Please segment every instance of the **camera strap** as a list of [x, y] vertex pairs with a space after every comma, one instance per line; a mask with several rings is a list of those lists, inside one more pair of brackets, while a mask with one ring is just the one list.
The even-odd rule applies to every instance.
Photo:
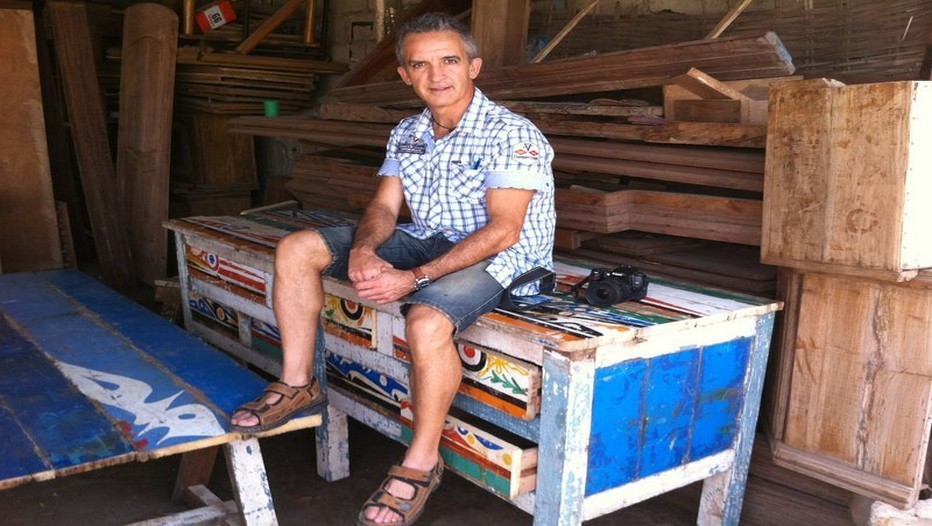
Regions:
[[511, 292], [513, 290], [536, 281], [540, 281], [539, 289], [541, 294], [547, 294], [552, 293], [555, 289], [555, 273], [542, 267], [535, 267], [517, 276], [506, 289], [503, 294], [500, 301], [499, 307], [506, 310], [519, 311], [533, 306], [533, 304], [523, 305], [520, 306], [514, 303]]

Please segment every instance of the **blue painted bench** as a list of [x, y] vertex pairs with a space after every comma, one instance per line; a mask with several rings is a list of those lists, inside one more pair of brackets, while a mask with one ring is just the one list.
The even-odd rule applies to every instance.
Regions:
[[[278, 430], [249, 437], [229, 432], [229, 416], [233, 409], [261, 390], [267, 382], [221, 352], [77, 270], [0, 275], [0, 438], [0, 489], [126, 463], [183, 454], [174, 497], [198, 503], [203, 507], [157, 520], [159, 524], [218, 521], [237, 516], [246, 524], [278, 524], [257, 438], [320, 425], [321, 416], [300, 415]], [[205, 488], [219, 445], [224, 447], [236, 501], [222, 502]]]

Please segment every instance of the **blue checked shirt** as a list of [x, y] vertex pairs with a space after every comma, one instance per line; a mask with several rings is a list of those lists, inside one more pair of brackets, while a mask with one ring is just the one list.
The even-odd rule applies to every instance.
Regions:
[[[470, 105], [455, 130], [438, 141], [433, 140], [429, 110], [402, 120], [393, 130], [387, 146], [386, 158], [379, 171], [379, 176], [400, 176], [407, 205], [411, 211], [413, 222], [397, 227], [422, 240], [440, 232], [452, 242], [457, 243], [486, 224], [489, 218], [486, 202], [486, 190], [490, 188], [511, 188], [535, 190], [517, 243], [491, 258], [487, 271], [505, 288], [520, 274], [536, 266], [552, 269], [552, 253], [555, 223], [553, 174], [551, 167], [553, 151], [543, 134], [529, 121], [492, 102], [477, 88]], [[512, 291], [516, 295], [529, 295], [538, 292], [536, 282]]]

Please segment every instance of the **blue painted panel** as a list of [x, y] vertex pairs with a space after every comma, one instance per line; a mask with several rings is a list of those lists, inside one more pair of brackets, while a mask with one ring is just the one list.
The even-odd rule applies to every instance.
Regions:
[[753, 338], [741, 338], [703, 348], [694, 348], [649, 359], [624, 362], [596, 371], [586, 494], [591, 495], [731, 448], [737, 430], [739, 411], [744, 397], [743, 382]]
[[[206, 405], [186, 390], [187, 386], [168, 373], [111, 327], [90, 316], [81, 306], [33, 274], [15, 274], [15, 281], [6, 279], [0, 281], [0, 310], [23, 327], [73, 383], [82, 385], [82, 390], [96, 399], [133, 443], [135, 449], [149, 450], [225, 433], [229, 417]], [[161, 322], [162, 330], [155, 338], [172, 332], [170, 323], [150, 314]], [[129, 318], [145, 324], [145, 316], [136, 314]], [[48, 311], [55, 312], [55, 316], [42, 316]], [[225, 374], [222, 369], [212, 374]], [[230, 378], [222, 378], [231, 386]], [[59, 379], [58, 384], [68, 385]], [[97, 284], [93, 288], [104, 288]]]
[[738, 423], [738, 414], [744, 400], [744, 378], [753, 338], [742, 338], [709, 347], [703, 350], [703, 366], [699, 383], [701, 392], [696, 413], [690, 456], [692, 460], [697, 460], [730, 448], [736, 436]]
[[[8, 412], [3, 413], [5, 418], [16, 420], [0, 422], [0, 433], [5, 451], [0, 456], [4, 463], [0, 477], [17, 476], [17, 470], [44, 471], [51, 467], [62, 468], [129, 453], [133, 450], [108, 419], [98, 411], [96, 407], [73, 387], [44, 355], [8, 324], [6, 317], [0, 316], [0, 388], [0, 402]], [[30, 443], [22, 445], [32, 450], [33, 443], [46, 458], [36, 465], [37, 459], [24, 455], [14, 460], [12, 451], [18, 451], [22, 440]], [[22, 465], [8, 467], [7, 462], [18, 463], [21, 459]]]
[[695, 403], [698, 393], [697, 383], [700, 353], [696, 349], [662, 356], [649, 360], [645, 398], [645, 413], [646, 421], [639, 476], [644, 477], [683, 464], [689, 451], [690, 429], [695, 409]]
[[647, 361], [635, 360], [618, 364], [596, 371], [594, 381], [593, 407], [588, 468], [585, 493], [589, 495], [630, 482], [637, 477], [644, 422], [643, 415], [643, 404], [647, 370]]
[[119, 330], [122, 336], [160, 361], [165, 368], [204, 394], [224, 412], [230, 414], [238, 406], [256, 397], [266, 387], [267, 382], [239, 364], [231, 357], [189, 334], [136, 303], [107, 288], [89, 276], [73, 270], [42, 272], [39, 276], [79, 302], [106, 322]]
[[3, 438], [3, 453], [0, 457], [0, 481], [27, 476], [31, 474], [51, 470], [51, 466], [37, 455], [33, 443], [13, 416], [4, 406], [0, 405], [0, 434]]

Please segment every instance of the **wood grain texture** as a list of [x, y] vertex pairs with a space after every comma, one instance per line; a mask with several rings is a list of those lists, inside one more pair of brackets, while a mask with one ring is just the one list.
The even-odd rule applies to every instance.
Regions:
[[104, 280], [118, 290], [127, 290], [135, 286], [128, 230], [125, 225], [121, 197], [117, 191], [117, 183], [111, 153], [103, 104], [97, 77], [88, 19], [84, 5], [50, 1], [47, 7], [55, 45], [55, 52], [60, 72], [80, 175], [96, 249]]
[[[669, 77], [682, 74], [694, 66], [721, 80], [788, 75], [794, 71], [788, 54], [777, 36], [772, 33], [757, 35], [707, 40], [598, 54], [593, 56], [555, 60], [502, 68], [483, 72], [477, 79], [477, 85], [492, 99], [512, 99], [620, 90], [664, 85]], [[383, 105], [418, 102], [410, 88], [401, 81], [394, 81], [339, 88], [330, 92], [339, 102], [370, 103]]]
[[[932, 288], [925, 284], [902, 284], [824, 274], [802, 274], [796, 277], [799, 283], [798, 305], [788, 305], [789, 312], [798, 311], [790, 325], [784, 328], [780, 361], [779, 397], [776, 416], [778, 449], [776, 455], [783, 463], [856, 492], [899, 505], [913, 505], [918, 496], [929, 438], [928, 420], [932, 414], [932, 360], [929, 346], [932, 336]], [[795, 335], [786, 333], [795, 326]]]
[[932, 209], [927, 204], [932, 195], [932, 180], [921, 175], [932, 160], [930, 149], [923, 146], [932, 135], [932, 86], [914, 81], [842, 86], [818, 79], [777, 85], [772, 91], [765, 180], [762, 261], [787, 266], [809, 263], [822, 264], [826, 270], [839, 269], [888, 272], [892, 274], [932, 266], [932, 245], [927, 242], [927, 225], [932, 224]]
[[5, 94], [0, 100], [0, 114], [5, 115], [0, 126], [0, 185], [4, 189], [0, 205], [0, 257], [3, 272], [9, 272], [60, 268], [63, 262], [53, 195], [38, 65], [34, 19], [31, 10], [0, 8], [0, 27], [4, 28], [0, 35], [0, 77], [4, 78]]
[[127, 7], [123, 32], [116, 170], [118, 189], [128, 222], [131, 249], [137, 277], [150, 285], [157, 279], [166, 277], [168, 252], [167, 233], [160, 224], [169, 217], [169, 183], [171, 168], [171, 141], [176, 51], [178, 35], [178, 16], [168, 8], [157, 4], [145, 3]]

